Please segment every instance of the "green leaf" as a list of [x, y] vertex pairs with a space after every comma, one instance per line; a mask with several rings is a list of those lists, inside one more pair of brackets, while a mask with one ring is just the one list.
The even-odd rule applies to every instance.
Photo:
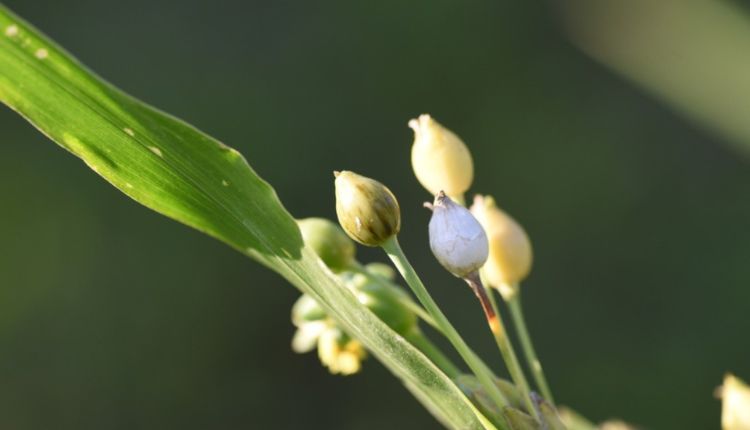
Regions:
[[67, 53], [0, 4], [0, 100], [23, 116], [49, 138], [80, 158], [94, 171], [124, 193], [145, 206], [214, 237], [279, 273], [291, 283], [314, 298], [350, 333], [357, 338], [431, 410], [438, 411], [440, 421], [457, 429], [494, 428], [448, 378], [420, 352], [389, 328], [357, 301], [351, 292], [338, 282], [311, 250], [304, 246], [298, 227], [269, 184], [259, 178], [239, 153], [183, 122], [142, 103], [111, 86], [86, 69]]

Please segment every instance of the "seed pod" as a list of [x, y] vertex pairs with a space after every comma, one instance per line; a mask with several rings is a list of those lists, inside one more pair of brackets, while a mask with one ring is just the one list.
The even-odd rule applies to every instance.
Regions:
[[546, 401], [541, 398], [538, 403], [539, 407], [539, 411], [541, 415], [543, 422], [548, 430], [566, 430], [566, 427], [562, 421], [556, 409]]
[[568, 429], [583, 430], [601, 430], [600, 427], [590, 421], [577, 412], [567, 407], [563, 406], [558, 409], [558, 413], [563, 423]]
[[511, 430], [541, 430], [542, 426], [531, 416], [521, 410], [511, 407], [506, 407], [504, 410], [504, 414], [507, 423]]
[[371, 274], [382, 278], [389, 281], [393, 281], [395, 279], [396, 273], [392, 266], [383, 263], [377, 262], [365, 264], [365, 269]]
[[726, 374], [723, 385], [718, 389], [718, 393], [722, 400], [722, 411], [721, 418], [723, 430], [745, 430], [750, 428], [750, 387], [733, 375]]
[[354, 261], [356, 249], [354, 244], [338, 225], [324, 218], [307, 218], [296, 221], [299, 226], [304, 240], [333, 272], [339, 272], [349, 267]]
[[463, 195], [471, 185], [473, 178], [473, 164], [470, 152], [462, 140], [456, 135], [431, 118], [430, 115], [424, 114], [415, 119], [410, 120], [408, 124], [414, 131], [415, 137], [411, 155], [413, 170], [419, 182], [433, 195], [443, 191], [449, 195], [462, 201]]
[[381, 282], [374, 282], [361, 275], [357, 275], [351, 282], [353, 290], [359, 302], [364, 305], [397, 333], [404, 335], [412, 331], [417, 325], [418, 318], [416, 314], [404, 304], [404, 299], [409, 298], [404, 291], [394, 288], [390, 288]]
[[429, 225], [430, 246], [433, 253], [442, 266], [457, 277], [463, 278], [479, 269], [486, 262], [488, 255], [488, 241], [484, 230], [480, 224], [468, 210], [462, 206], [455, 203], [441, 191], [436, 197], [432, 206], [433, 213]]
[[335, 177], [336, 211], [340, 225], [351, 238], [360, 243], [367, 246], [379, 246], [399, 232], [400, 226], [400, 210], [397, 200], [390, 190], [379, 182], [349, 171], [334, 172]]
[[[484, 411], [491, 411], [491, 415], [495, 416], [499, 416], [503, 413], [499, 406], [495, 404], [479, 381], [474, 375], [467, 374], [463, 374], [454, 378], [454, 381], [457, 385], [472, 401], [477, 406]], [[520, 408], [522, 405], [521, 395], [515, 385], [505, 379], [495, 378], [495, 384], [508, 401], [508, 406]]]
[[530, 271], [533, 258], [530, 240], [522, 227], [511, 217], [496, 206], [494, 200], [488, 196], [484, 197], [477, 195], [471, 208], [471, 212], [482, 225], [487, 234], [489, 242], [489, 259], [482, 269], [482, 273], [487, 283], [491, 286], [499, 289], [505, 298], [509, 295], [514, 294], [518, 283], [524, 279]]

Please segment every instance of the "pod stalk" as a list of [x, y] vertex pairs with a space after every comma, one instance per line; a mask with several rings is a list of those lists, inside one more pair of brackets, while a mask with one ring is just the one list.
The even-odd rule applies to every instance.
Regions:
[[491, 372], [471, 350], [460, 335], [448, 320], [429, 293], [414, 269], [409, 262], [400, 246], [395, 235], [381, 245], [419, 301], [431, 315], [442, 331], [475, 375], [494, 403], [501, 407], [509, 406], [509, 402], [494, 383], [494, 376]]
[[478, 271], [474, 271], [465, 277], [464, 279], [471, 288], [479, 300], [485, 314], [490, 329], [495, 339], [496, 343], [511, 376], [519, 390], [529, 414], [539, 419], [539, 414], [531, 395], [528, 383], [518, 362], [517, 356], [507, 335], [502, 320], [500, 319], [498, 309], [495, 302], [488, 296], [487, 291], [480, 278]]
[[540, 361], [537, 355], [527, 328], [521, 304], [520, 293], [516, 287], [517, 292], [507, 302], [513, 321], [516, 332], [519, 338], [529, 367], [536, 383], [543, 397], [547, 401], [554, 407], [555, 404]]

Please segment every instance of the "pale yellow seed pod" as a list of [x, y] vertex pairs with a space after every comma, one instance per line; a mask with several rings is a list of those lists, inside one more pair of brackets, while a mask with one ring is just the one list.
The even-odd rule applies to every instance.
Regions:
[[721, 418], [723, 430], [746, 430], [750, 429], [750, 387], [734, 376], [730, 374], [725, 376], [723, 385], [719, 388], [718, 393], [722, 400], [722, 411]]
[[524, 229], [511, 217], [497, 207], [491, 196], [484, 197], [477, 195], [471, 208], [472, 213], [482, 225], [487, 234], [489, 242], [489, 257], [486, 263], [481, 269], [482, 275], [487, 283], [498, 289], [507, 301], [517, 292], [517, 286], [530, 272], [533, 258], [531, 243]]
[[467, 147], [459, 137], [426, 114], [422, 114], [416, 119], [409, 120], [408, 126], [414, 130], [415, 137], [411, 155], [412, 165], [416, 177], [421, 184], [425, 188], [434, 196], [442, 191], [455, 200], [463, 203], [463, 195], [469, 188], [473, 180], [473, 163], [471, 155]]

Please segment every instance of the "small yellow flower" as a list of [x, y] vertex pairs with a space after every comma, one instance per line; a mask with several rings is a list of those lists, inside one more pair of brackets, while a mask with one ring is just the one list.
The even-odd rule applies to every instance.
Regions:
[[505, 299], [509, 300], [516, 291], [518, 283], [526, 277], [531, 269], [533, 257], [530, 240], [522, 227], [511, 217], [496, 206], [493, 197], [476, 196], [471, 211], [485, 229], [489, 242], [489, 257], [486, 264], [482, 268], [482, 274], [488, 284], [499, 289]]
[[321, 363], [327, 367], [332, 374], [350, 375], [358, 372], [361, 368], [361, 362], [366, 356], [366, 352], [362, 345], [359, 341], [352, 339], [339, 329], [334, 327], [331, 327], [322, 333], [318, 341], [318, 353]]
[[719, 394], [722, 399], [722, 410], [721, 421], [723, 430], [750, 430], [750, 387], [733, 375], [727, 374], [722, 385], [719, 390]]
[[473, 163], [471, 155], [466, 145], [458, 136], [434, 120], [428, 114], [424, 114], [415, 119], [410, 120], [408, 124], [414, 131], [415, 137], [411, 155], [413, 170], [419, 182], [433, 195], [443, 191], [455, 200], [462, 203], [464, 194], [469, 188], [473, 180]]

